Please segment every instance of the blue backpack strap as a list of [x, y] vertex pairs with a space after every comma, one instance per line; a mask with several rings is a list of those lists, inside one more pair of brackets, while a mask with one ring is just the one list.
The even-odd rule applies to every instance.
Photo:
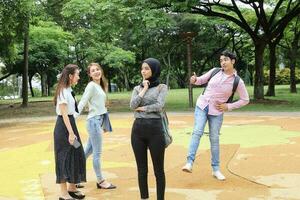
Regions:
[[238, 86], [240, 79], [240, 78], [237, 74], [234, 79], [233, 85], [232, 94], [229, 98], [226, 103], [232, 103], [234, 95]]
[[206, 84], [205, 83], [205, 87], [202, 93], [202, 95], [203, 95], [206, 89], [208, 83], [212, 77], [216, 75], [220, 70], [221, 72], [221, 68], [215, 68], [212, 72]]

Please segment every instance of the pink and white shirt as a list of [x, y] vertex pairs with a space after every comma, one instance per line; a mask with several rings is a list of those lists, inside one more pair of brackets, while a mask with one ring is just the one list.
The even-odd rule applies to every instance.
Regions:
[[[204, 84], [208, 82], [208, 84], [206, 88], [205, 93], [200, 95], [197, 100], [196, 105], [203, 110], [207, 106], [209, 106], [209, 110], [208, 115], [219, 115], [223, 113], [216, 108], [216, 104], [226, 103], [232, 93], [234, 79], [237, 74], [235, 73], [231, 75], [225, 74], [222, 69], [216, 74], [208, 81], [209, 77], [211, 76], [212, 72], [215, 68], [214, 68], [209, 71], [203, 75], [197, 78], [195, 85], [200, 85]], [[231, 103], [227, 103], [228, 109], [230, 111], [239, 108], [248, 104], [249, 102], [249, 96], [244, 83], [242, 79], [240, 79], [236, 92], [239, 96], [239, 100], [235, 102]]]

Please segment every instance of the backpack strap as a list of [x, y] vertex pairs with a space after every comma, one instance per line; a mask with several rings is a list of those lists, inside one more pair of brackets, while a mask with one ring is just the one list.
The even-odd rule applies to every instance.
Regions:
[[226, 103], [232, 103], [234, 95], [238, 86], [240, 79], [240, 78], [237, 74], [234, 79], [233, 85], [232, 94], [229, 98]]
[[[229, 98], [226, 103], [232, 103], [234, 96], [235, 93], [239, 83], [240, 79], [240, 78], [237, 74], [234, 79], [233, 85], [232, 94]], [[216, 75], [220, 70], [221, 72], [221, 68], [215, 68], [212, 72], [203, 91], [202, 94], [203, 95], [206, 89], [208, 83], [212, 77]]]
[[208, 83], [212, 77], [216, 75], [220, 70], [221, 72], [221, 68], [215, 68], [212, 72], [208, 80], [202, 93], [202, 95], [203, 95], [206, 89]]

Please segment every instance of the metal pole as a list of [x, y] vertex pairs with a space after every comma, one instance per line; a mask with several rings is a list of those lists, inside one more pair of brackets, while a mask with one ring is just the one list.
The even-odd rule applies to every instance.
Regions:
[[188, 85], [189, 99], [189, 108], [193, 108], [193, 97], [192, 84], [190, 84], [189, 79], [190, 78], [192, 74], [191, 69], [191, 45], [192, 39], [191, 37], [187, 37], [187, 58], [188, 74], [188, 81], [189, 87]]

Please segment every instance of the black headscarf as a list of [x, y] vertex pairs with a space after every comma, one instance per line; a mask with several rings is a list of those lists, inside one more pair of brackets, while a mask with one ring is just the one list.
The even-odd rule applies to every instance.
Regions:
[[[148, 58], [144, 60], [143, 63], [147, 63], [149, 66], [151, 70], [152, 74], [152, 76], [151, 77], [147, 79], [150, 83], [149, 88], [158, 86], [160, 83], [159, 78], [161, 70], [160, 69], [160, 63], [157, 59], [153, 58]], [[143, 87], [143, 85], [141, 82], [141, 87]]]

